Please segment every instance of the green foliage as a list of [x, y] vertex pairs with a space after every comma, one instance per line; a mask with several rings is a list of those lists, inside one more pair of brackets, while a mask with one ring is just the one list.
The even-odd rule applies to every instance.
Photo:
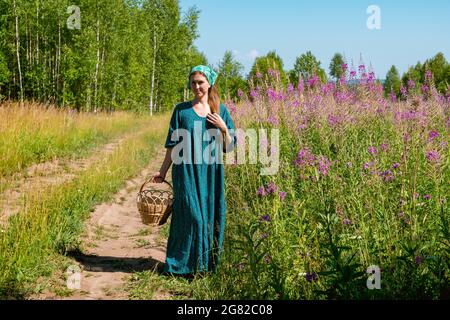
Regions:
[[385, 93], [388, 94], [392, 92], [397, 96], [401, 95], [400, 94], [400, 90], [401, 82], [400, 78], [399, 73], [395, 66], [392, 66], [388, 72], [385, 79], [384, 88]]
[[[150, 0], [134, 1], [112, 0], [80, 0], [76, 1], [62, 0], [16, 1], [18, 20], [20, 70], [22, 74], [25, 98], [47, 103], [54, 103], [60, 106], [69, 106], [88, 111], [129, 109], [142, 111], [150, 108], [150, 103], [153, 112], [171, 109], [173, 105], [183, 99], [186, 71], [197, 51], [192, 45], [198, 36], [197, 23], [200, 11], [194, 7], [188, 9], [185, 15], [181, 18], [178, 0]], [[20, 99], [19, 70], [17, 61], [14, 12], [11, 5], [4, 1], [0, 3], [0, 39], [2, 50], [0, 54], [0, 95], [8, 95], [13, 99]], [[67, 26], [67, 21], [71, 13], [67, 13], [67, 8], [72, 4], [80, 7], [81, 29], [72, 29]], [[9, 67], [10, 73], [6, 72]]]
[[223, 99], [230, 99], [237, 100], [240, 89], [242, 92], [247, 91], [247, 84], [242, 76], [243, 65], [237, 61], [235, 59], [231, 51], [226, 51], [223, 58], [219, 64], [219, 76], [218, 81], [219, 91], [221, 94]]
[[248, 79], [254, 86], [260, 86], [265, 85], [274, 86], [278, 84], [286, 85], [287, 81], [286, 75], [283, 69], [283, 62], [281, 58], [276, 53], [276, 51], [270, 51], [266, 56], [258, 57], [256, 58], [254, 63], [249, 74]]
[[341, 53], [336, 53], [333, 57], [332, 59], [329, 67], [330, 71], [330, 75], [335, 78], [336, 81], [340, 79], [344, 74], [344, 71], [342, 65], [345, 63], [344, 58]]
[[312, 51], [307, 51], [306, 53], [299, 56], [296, 60], [294, 67], [293, 73], [296, 77], [297, 83], [300, 75], [303, 79], [307, 79], [315, 75], [319, 77], [322, 82], [324, 82], [327, 80], [326, 73], [320, 66], [320, 61], [310, 52]]

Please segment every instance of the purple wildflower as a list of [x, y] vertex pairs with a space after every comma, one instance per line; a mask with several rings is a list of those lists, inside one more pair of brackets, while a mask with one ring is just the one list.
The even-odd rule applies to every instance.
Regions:
[[393, 169], [397, 169], [400, 165], [399, 163], [394, 163], [392, 166]]
[[382, 173], [379, 175], [383, 177], [384, 182], [389, 182], [393, 180], [394, 180], [394, 176], [391, 170], [387, 169], [389, 170], [386, 170]]
[[424, 199], [428, 200], [431, 199], [432, 196], [430, 194], [426, 194], [425, 196], [424, 194]]
[[436, 131], [432, 131], [429, 133], [429, 137], [428, 141], [432, 141], [439, 136], [439, 133]]
[[243, 271], [245, 267], [244, 263], [239, 263], [237, 266], [237, 268], [239, 271]]
[[314, 272], [311, 273], [307, 272], [305, 276], [305, 279], [310, 283], [314, 281], [317, 281], [318, 277], [316, 273]]
[[267, 215], [262, 215], [264, 216], [260, 217], [260, 221], [272, 222], [271, 221], [271, 219], [269, 214], [265, 214]]
[[266, 195], [266, 191], [264, 187], [262, 186], [260, 187], [259, 187], [257, 191], [257, 195], [261, 196], [265, 196]]
[[266, 233], [264, 233], [260, 235], [260, 239], [263, 240], [267, 238], [268, 236], [268, 234]]
[[430, 150], [432, 151], [427, 152], [426, 156], [427, 160], [431, 163], [438, 163], [440, 160], [440, 156], [438, 152], [434, 150]]
[[327, 175], [331, 164], [331, 160], [330, 162], [325, 156], [320, 156], [320, 159], [318, 165], [318, 169], [321, 174], [325, 176]]
[[272, 194], [276, 192], [278, 188], [275, 183], [271, 181], [266, 188], [267, 195], [268, 194]]
[[408, 87], [410, 90], [415, 88], [415, 83], [414, 81], [410, 79], [407, 83]]
[[259, 72], [257, 72], [256, 75], [257, 78], [262, 78], [263, 75]]
[[418, 265], [422, 264], [423, 260], [423, 258], [419, 255], [415, 257], [415, 263]]
[[373, 146], [371, 146], [368, 148], [368, 152], [373, 155], [378, 153], [377, 149]]
[[375, 164], [374, 162], [366, 162], [367, 163], [364, 163], [363, 167], [366, 171], [367, 170]]
[[295, 165], [300, 166], [306, 165], [308, 166], [312, 166], [314, 165], [315, 157], [311, 152], [310, 150], [306, 148], [307, 149], [302, 149], [298, 152], [297, 157], [297, 158], [295, 161]]
[[272, 261], [272, 257], [270, 255], [266, 254], [264, 257], [264, 261], [267, 265], [268, 264]]
[[352, 223], [350, 219], [344, 218], [346, 219], [343, 219], [342, 223], [347, 226], [351, 225]]
[[237, 94], [239, 98], [240, 97], [241, 98], [244, 94], [244, 92], [240, 89], [239, 89]]
[[288, 93], [292, 93], [294, 90], [294, 86], [290, 83], [289, 82], [288, 87], [287, 89]]
[[387, 151], [389, 149], [389, 145], [386, 143], [382, 143], [380, 146], [380, 147], [383, 151]]
[[407, 89], [403, 86], [400, 87], [400, 91], [402, 95], [402, 96], [406, 97], [407, 95]]
[[309, 80], [308, 78], [307, 82], [308, 86], [312, 87], [319, 82], [319, 79], [317, 75], [312, 76]]
[[284, 201], [286, 196], [286, 192], [282, 191], [280, 191], [279, 194], [281, 200]]

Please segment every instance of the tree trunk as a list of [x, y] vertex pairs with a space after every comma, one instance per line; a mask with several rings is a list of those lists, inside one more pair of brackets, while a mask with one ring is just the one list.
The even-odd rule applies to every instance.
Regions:
[[19, 76], [20, 92], [20, 100], [22, 104], [23, 102], [23, 91], [22, 74], [20, 60], [20, 47], [19, 32], [19, 28], [17, 11], [16, 4], [16, 0], [13, 0], [13, 6], [15, 19], [15, 23], [16, 43], [16, 52], [18, 67]]
[[97, 104], [98, 84], [99, 65], [100, 61], [100, 31], [99, 29], [100, 25], [99, 18], [97, 18], [97, 29], [96, 33], [97, 51], [97, 55], [96, 66], [94, 84], [94, 112], [97, 112]]
[[157, 43], [156, 33], [156, 29], [154, 29], [153, 46], [153, 56], [152, 69], [151, 84], [150, 101], [149, 105], [150, 113], [151, 117], [153, 114], [153, 101], [154, 90], [155, 76], [156, 56], [156, 51], [157, 47], [156, 43]]

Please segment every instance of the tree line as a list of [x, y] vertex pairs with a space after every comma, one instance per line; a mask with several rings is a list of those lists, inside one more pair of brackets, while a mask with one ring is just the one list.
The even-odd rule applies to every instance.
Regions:
[[[239, 91], [248, 93], [250, 86], [257, 86], [264, 82], [269, 85], [273, 82], [278, 82], [285, 86], [289, 83], [296, 87], [300, 81], [305, 81], [317, 76], [317, 81], [324, 83], [331, 81], [339, 82], [343, 77], [356, 83], [363, 77], [375, 77], [375, 72], [371, 65], [365, 65], [361, 56], [357, 66], [352, 60], [349, 64], [344, 54], [338, 53], [334, 54], [329, 65], [329, 76], [317, 58], [313, 55], [311, 51], [307, 51], [297, 57], [292, 70], [285, 70], [282, 58], [274, 50], [263, 56], [257, 57], [246, 79], [241, 72], [243, 68], [241, 64], [235, 60], [231, 52], [227, 51], [219, 64], [218, 70], [222, 78], [220, 83], [225, 95], [236, 99]], [[414, 66], [409, 68], [401, 77], [395, 65], [391, 67], [384, 80], [375, 79], [383, 83], [384, 91], [386, 96], [394, 94], [401, 99], [403, 90], [411, 91], [432, 90], [428, 87], [431, 80], [440, 94], [448, 94], [450, 89], [450, 65], [441, 52], [423, 63], [419, 62]]]
[[136, 110], [160, 111], [171, 109], [172, 105], [187, 96], [186, 75], [192, 65], [207, 62], [203, 54], [198, 51], [193, 44], [198, 35], [197, 25], [200, 11], [194, 6], [181, 16], [178, 0], [0, 0], [0, 100], [5, 99], [22, 101], [26, 99], [62, 106], [68, 106], [85, 111], [129, 109]]
[[[209, 64], [205, 56], [193, 44], [198, 37], [198, 22], [200, 11], [195, 7], [189, 8], [186, 13], [181, 14], [178, 0], [0, 0], [0, 101], [6, 99], [22, 101], [31, 100], [62, 106], [69, 106], [83, 111], [114, 110], [122, 109], [155, 112], [170, 110], [175, 103], [186, 100], [192, 96], [186, 84], [187, 75], [191, 67], [198, 64]], [[293, 70], [285, 70], [282, 58], [274, 51], [256, 58], [249, 74], [243, 75], [243, 65], [237, 61], [230, 51], [226, 51], [217, 67], [211, 66], [219, 72], [218, 87], [223, 99], [235, 99], [261, 83], [275, 81], [284, 85], [290, 84], [297, 86], [299, 82], [315, 77], [323, 83], [333, 80], [337, 82], [344, 76], [354, 75], [363, 63], [361, 57], [358, 65], [348, 63], [344, 55], [337, 53], [331, 59], [328, 76], [320, 61], [309, 51], [297, 56]], [[385, 93], [401, 97], [404, 88], [419, 90], [425, 90], [431, 73], [434, 84], [440, 93], [447, 93], [450, 82], [450, 65], [441, 52], [434, 57], [412, 67], [401, 76], [394, 65], [389, 71], [384, 82]], [[370, 66], [363, 72], [368, 74], [372, 71]]]

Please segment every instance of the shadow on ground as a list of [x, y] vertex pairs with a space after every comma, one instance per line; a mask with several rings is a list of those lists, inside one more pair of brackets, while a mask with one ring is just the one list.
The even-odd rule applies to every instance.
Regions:
[[148, 258], [137, 258], [117, 257], [107, 256], [87, 255], [77, 251], [72, 251], [67, 254], [68, 256], [73, 258], [82, 265], [85, 271], [98, 272], [122, 272], [129, 273], [147, 271], [154, 271], [158, 273], [162, 273], [164, 265], [164, 263], [150, 257]]

